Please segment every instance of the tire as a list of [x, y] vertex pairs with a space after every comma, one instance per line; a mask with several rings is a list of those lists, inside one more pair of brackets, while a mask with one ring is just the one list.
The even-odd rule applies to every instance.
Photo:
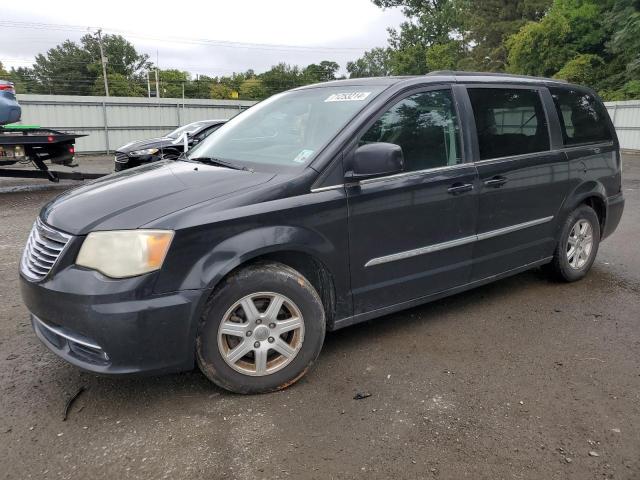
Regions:
[[322, 347], [326, 330], [324, 309], [319, 295], [307, 279], [295, 270], [281, 263], [271, 262], [251, 265], [229, 276], [214, 291], [208, 301], [200, 321], [196, 343], [196, 356], [199, 368], [207, 378], [219, 386], [233, 392], [247, 394], [272, 392], [286, 388], [300, 379], [314, 363]]
[[[586, 205], [581, 205], [568, 215], [562, 227], [552, 262], [548, 266], [548, 270], [555, 279], [566, 282], [572, 282], [582, 279], [590, 270], [595, 260], [598, 251], [600, 240], [600, 229], [599, 218], [593, 209]], [[575, 247], [572, 255], [570, 242], [575, 243], [576, 234], [580, 231], [577, 239], [584, 238], [578, 241], [578, 246], [582, 246], [582, 253], [576, 254]], [[588, 225], [586, 232], [582, 230]], [[590, 235], [591, 243], [587, 242]]]

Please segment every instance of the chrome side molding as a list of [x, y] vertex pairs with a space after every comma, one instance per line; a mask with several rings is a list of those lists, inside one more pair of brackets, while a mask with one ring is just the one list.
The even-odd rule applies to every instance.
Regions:
[[482, 233], [453, 240], [406, 251], [375, 258], [372, 259], [365, 263], [365, 267], [369, 267], [422, 255], [460, 246], [475, 242], [492, 238], [546, 223], [552, 220], [553, 216], [546, 217], [514, 225]]

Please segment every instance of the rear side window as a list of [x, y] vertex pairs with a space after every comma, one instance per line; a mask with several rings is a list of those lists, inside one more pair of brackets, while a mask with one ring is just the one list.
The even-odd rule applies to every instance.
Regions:
[[360, 139], [359, 145], [380, 142], [385, 142], [399, 145], [403, 151], [405, 171], [417, 171], [459, 164], [462, 160], [459, 139], [459, 130], [457, 117], [452, 95], [450, 90], [437, 90], [414, 94], [401, 100], [384, 113], [379, 118]]
[[547, 122], [538, 90], [496, 88], [469, 88], [468, 91], [474, 113], [481, 160], [545, 151], [550, 148]]
[[613, 139], [606, 119], [608, 114], [604, 106], [592, 95], [581, 91], [564, 88], [549, 88], [553, 98], [560, 121], [565, 145], [576, 145], [588, 143], [608, 142]]

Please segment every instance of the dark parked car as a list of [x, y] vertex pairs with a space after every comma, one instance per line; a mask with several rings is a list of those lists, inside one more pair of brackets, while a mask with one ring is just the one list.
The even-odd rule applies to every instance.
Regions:
[[196, 362], [207, 377], [224, 388], [245, 394], [283, 389], [303, 376], [320, 352], [326, 332], [440, 298], [542, 265], [562, 281], [577, 281], [586, 275], [594, 262], [600, 242], [616, 229], [623, 211], [619, 143], [604, 106], [591, 90], [557, 81], [513, 76], [443, 72], [420, 77], [356, 79], [303, 87], [272, 97], [233, 119], [178, 161], [163, 161], [108, 177], [65, 193], [42, 208], [28, 242], [21, 265], [22, 292], [38, 336], [52, 350], [74, 365], [99, 373], [172, 372], [192, 368]]
[[0, 80], [0, 125], [4, 125], [14, 123], [19, 121], [21, 116], [21, 108], [16, 100], [14, 84], [4, 80]]
[[115, 171], [119, 171], [156, 161], [165, 159], [174, 160], [184, 152], [183, 134], [187, 135], [189, 149], [200, 142], [224, 124], [227, 120], [205, 120], [188, 124], [177, 128], [163, 137], [131, 142], [117, 149], [115, 153]]

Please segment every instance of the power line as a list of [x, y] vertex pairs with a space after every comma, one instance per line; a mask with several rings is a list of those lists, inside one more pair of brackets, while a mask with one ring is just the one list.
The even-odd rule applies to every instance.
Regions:
[[[308, 46], [281, 44], [274, 44], [247, 42], [229, 41], [201, 38], [196, 38], [173, 36], [156, 36], [142, 35], [136, 32], [118, 29], [107, 28], [103, 28], [104, 33], [108, 33], [126, 35], [130, 37], [160, 41], [167, 41], [177, 43], [211, 45], [224, 48], [230, 48], [295, 51], [362, 51], [371, 47], [357, 47], [353, 46], [345, 47], [313, 46]], [[89, 29], [99, 27], [91, 27], [75, 25], [12, 21], [13, 20], [0, 20], [0, 26], [12, 28], [51, 30], [81, 32], [85, 32]]]
[[[209, 72], [239, 73], [238, 69], [210, 68], [210, 65], [199, 64], [186, 64], [181, 66], [181, 68], [188, 69], [196, 69], [200, 71]], [[13, 59], [7, 60], [2, 60], [3, 64], [11, 66], [15, 65], [30, 66], [34, 63], [34, 60], [26, 57], [13, 57]], [[87, 65], [86, 62], [74, 60], [70, 60], [65, 58], [66, 59], [56, 59], [56, 63], [67, 65]], [[124, 63], [109, 60], [109, 64], [125, 67], [130, 66]], [[95, 59], [96, 63], [100, 60], [99, 59]]]

